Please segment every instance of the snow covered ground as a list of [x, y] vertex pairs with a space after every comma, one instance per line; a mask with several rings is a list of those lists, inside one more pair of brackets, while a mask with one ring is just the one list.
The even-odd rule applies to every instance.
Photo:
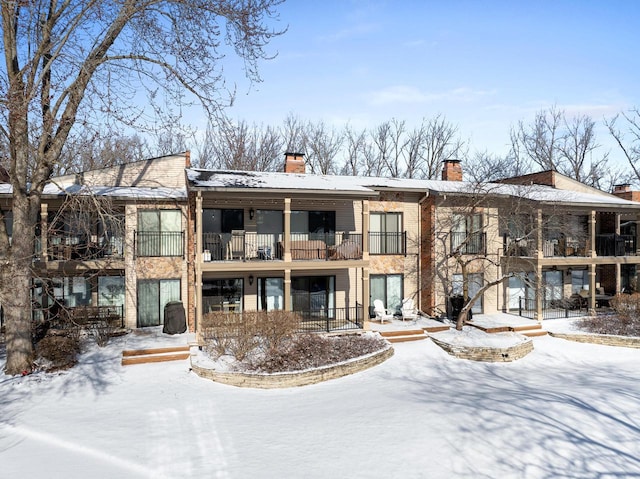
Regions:
[[356, 375], [306, 387], [283, 390], [240, 389], [207, 381], [190, 372], [188, 361], [120, 367], [123, 337], [103, 349], [93, 347], [83, 356], [79, 366], [65, 373], [12, 378], [0, 375], [0, 477], [49, 478], [369, 478], [579, 478], [638, 477], [640, 467], [640, 350], [575, 343], [549, 337], [534, 338], [535, 351], [514, 363], [479, 363], [455, 359], [428, 340], [395, 345], [396, 355], [382, 365]]

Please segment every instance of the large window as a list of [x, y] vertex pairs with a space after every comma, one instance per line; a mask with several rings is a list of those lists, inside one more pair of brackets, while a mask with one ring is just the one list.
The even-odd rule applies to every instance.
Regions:
[[263, 311], [282, 310], [284, 307], [284, 282], [283, 278], [258, 278], [258, 309]]
[[231, 259], [235, 257], [245, 257], [244, 209], [204, 209], [202, 217], [203, 229], [203, 250], [209, 251], [212, 260]]
[[452, 214], [451, 241], [451, 251], [459, 251], [464, 254], [484, 254], [485, 250], [485, 235], [483, 229], [483, 219], [481, 214], [473, 214], [469, 215], [457, 214]]
[[563, 297], [563, 272], [559, 270], [555, 271], [543, 271], [543, 280], [544, 296], [545, 300], [561, 300]]
[[98, 306], [123, 306], [125, 303], [125, 280], [123, 276], [100, 276], [98, 279]]
[[[470, 273], [467, 275], [468, 287], [468, 297], [473, 298], [484, 285], [483, 273]], [[452, 281], [452, 295], [454, 296], [463, 295], [464, 287], [464, 278], [462, 274], [453, 274]], [[481, 296], [474, 304], [471, 309], [474, 314], [479, 314], [483, 312], [483, 296]]]
[[204, 209], [202, 219], [204, 233], [230, 233], [235, 230], [244, 230], [244, 213], [243, 209]]
[[216, 312], [235, 312], [240, 313], [243, 309], [243, 280], [239, 278], [231, 279], [203, 279], [202, 292], [203, 313]]
[[332, 239], [334, 235], [336, 227], [335, 211], [291, 211], [291, 232], [294, 239], [312, 240], [316, 239], [326, 241], [328, 245], [333, 243]]
[[165, 279], [161, 280], [142, 280], [138, 281], [138, 327], [157, 326], [164, 323], [164, 308], [166, 304], [172, 301], [178, 301], [181, 299], [180, 284], [180, 279]]
[[312, 277], [295, 277], [291, 279], [291, 292], [292, 310], [313, 316], [334, 317], [335, 301], [335, 276], [314, 276]]
[[183, 236], [181, 226], [182, 215], [180, 210], [140, 210], [138, 213], [138, 230], [136, 236], [137, 256], [183, 256]]
[[373, 301], [377, 299], [382, 300], [387, 309], [395, 313], [400, 314], [403, 295], [403, 274], [392, 274], [388, 275], [370, 275], [370, 306], [373, 307]]
[[402, 233], [402, 213], [380, 213], [374, 212], [370, 214], [370, 254], [404, 254], [404, 236]]

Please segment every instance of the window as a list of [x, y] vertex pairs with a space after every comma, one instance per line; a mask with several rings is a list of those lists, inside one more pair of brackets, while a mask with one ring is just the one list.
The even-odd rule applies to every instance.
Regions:
[[587, 270], [572, 270], [571, 274], [572, 294], [579, 294], [582, 289], [589, 290], [589, 278]]
[[258, 256], [262, 259], [272, 259], [278, 257], [281, 249], [284, 229], [283, 224], [283, 212], [279, 210], [257, 210], [256, 218], [257, 224], [257, 232], [256, 245]]
[[[483, 273], [470, 273], [467, 275], [468, 287], [468, 297], [472, 299], [482, 287], [484, 283]], [[462, 274], [457, 273], [452, 276], [452, 296], [463, 296], [464, 278]], [[483, 296], [481, 296], [474, 304], [471, 309], [474, 314], [481, 314], [483, 311]]]
[[180, 210], [140, 210], [138, 213], [138, 230], [136, 235], [138, 256], [183, 256], [183, 236], [181, 228], [181, 222], [182, 216]]
[[125, 303], [125, 281], [123, 276], [100, 276], [98, 279], [98, 306], [123, 306]]
[[89, 279], [81, 276], [73, 277], [61, 277], [38, 280], [34, 280], [33, 300], [40, 306], [46, 309], [54, 303], [54, 299], [61, 305], [69, 307], [83, 306], [91, 304], [91, 283]]
[[202, 292], [203, 313], [214, 312], [233, 312], [240, 313], [243, 309], [243, 280], [240, 278], [232, 279], [203, 279]]
[[382, 300], [387, 309], [395, 313], [400, 314], [403, 295], [403, 274], [392, 274], [388, 275], [370, 275], [370, 305], [372, 310], [374, 300], [378, 299]]
[[559, 300], [563, 298], [563, 272], [558, 270], [559, 271], [543, 271], [543, 280], [544, 296], [545, 300]]
[[291, 296], [292, 310], [303, 313], [310, 316], [334, 317], [335, 299], [335, 276], [316, 276], [314, 277], [295, 277], [291, 279]]
[[230, 233], [234, 230], [244, 230], [244, 209], [203, 209], [203, 233]]
[[452, 214], [451, 242], [451, 251], [459, 250], [463, 254], [484, 254], [485, 235], [483, 231], [483, 220], [481, 214], [464, 215], [462, 214]]
[[370, 241], [370, 254], [404, 254], [404, 236], [402, 232], [402, 213], [370, 213], [370, 231], [369, 235]]
[[293, 238], [299, 240], [323, 240], [330, 246], [335, 243], [334, 235], [336, 227], [335, 211], [291, 211], [291, 231]]
[[171, 301], [178, 301], [181, 299], [180, 284], [180, 279], [165, 279], [161, 280], [138, 280], [138, 327], [157, 326], [164, 323], [164, 307]]
[[284, 282], [283, 278], [258, 278], [258, 309], [262, 311], [282, 310], [284, 307]]

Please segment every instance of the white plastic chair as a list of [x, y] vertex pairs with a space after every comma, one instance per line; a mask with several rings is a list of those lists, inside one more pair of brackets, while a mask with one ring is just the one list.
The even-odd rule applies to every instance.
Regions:
[[374, 312], [377, 318], [382, 324], [386, 320], [392, 320], [394, 315], [388, 311], [384, 306], [383, 302], [377, 298], [374, 302]]
[[416, 320], [418, 317], [418, 310], [414, 307], [414, 303], [413, 299], [409, 298], [405, 298], [402, 302], [401, 312], [402, 314], [402, 320]]

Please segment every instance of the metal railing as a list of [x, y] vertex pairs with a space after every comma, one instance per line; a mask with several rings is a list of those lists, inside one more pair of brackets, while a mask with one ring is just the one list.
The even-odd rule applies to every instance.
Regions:
[[364, 315], [364, 309], [359, 303], [356, 307], [335, 308], [311, 310], [295, 311], [301, 318], [301, 332], [327, 332], [339, 330], [360, 329], [363, 327]]
[[[238, 230], [232, 233], [203, 233], [203, 261], [261, 261], [282, 260], [284, 256], [284, 233], [262, 234]], [[342, 232], [332, 233], [291, 233], [290, 252], [292, 260], [323, 260], [328, 261], [362, 259], [362, 245], [363, 235], [358, 233]]]
[[636, 236], [630, 235], [604, 234], [596, 235], [596, 254], [599, 256], [631, 256], [636, 255], [637, 247], [637, 240]]
[[[542, 299], [542, 311], [543, 319], [553, 319], [575, 317], [584, 316], [587, 312], [587, 303], [581, 298], [575, 298], [552, 299]], [[535, 319], [537, 307], [537, 303], [535, 298], [531, 298], [519, 297], [518, 316]]]
[[503, 253], [505, 256], [520, 257], [533, 257], [536, 253], [536, 243], [535, 239], [529, 238], [512, 238], [505, 234], [503, 237]]
[[406, 232], [369, 232], [369, 244], [370, 254], [375, 255], [401, 255], [406, 254]]
[[[75, 235], [55, 235], [48, 238], [48, 245], [47, 252], [49, 260], [57, 261], [74, 260], [86, 260], [112, 258], [122, 258], [124, 255], [124, 242], [123, 238], [114, 236], [107, 238], [102, 237], [98, 238], [88, 238], [87, 236]], [[39, 240], [36, 244], [36, 255], [39, 255], [41, 242]]]
[[157, 232], [135, 231], [135, 247], [136, 255], [140, 257], [176, 257], [180, 256], [184, 257], [184, 231], [174, 232]]
[[482, 232], [471, 233], [461, 232], [452, 232], [450, 234], [450, 248], [451, 252], [458, 251], [463, 254], [475, 254], [482, 255], [486, 254], [486, 233]]

